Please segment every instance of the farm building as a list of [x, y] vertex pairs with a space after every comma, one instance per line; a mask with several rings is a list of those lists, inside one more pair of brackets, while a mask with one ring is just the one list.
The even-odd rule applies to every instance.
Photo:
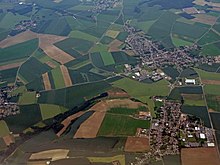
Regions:
[[190, 85], [195, 85], [196, 83], [195, 79], [185, 79], [185, 84]]

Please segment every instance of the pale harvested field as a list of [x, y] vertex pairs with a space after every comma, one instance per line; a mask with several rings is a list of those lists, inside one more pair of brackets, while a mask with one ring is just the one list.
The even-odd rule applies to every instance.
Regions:
[[197, 22], [204, 23], [205, 24], [214, 25], [216, 23], [217, 17], [212, 16], [204, 14], [196, 14], [195, 17], [197, 18], [192, 19], [192, 21]]
[[111, 100], [103, 100], [96, 104], [92, 107], [89, 109], [95, 111], [92, 116], [91, 116], [83, 123], [82, 123], [74, 136], [74, 138], [95, 138], [97, 135], [102, 123], [106, 113], [108, 109], [116, 107], [122, 107], [133, 108], [137, 108], [140, 106], [147, 106], [139, 102], [135, 102], [130, 100], [131, 99], [113, 99]]
[[44, 50], [44, 51], [48, 56], [62, 64], [64, 64], [72, 60], [74, 60], [74, 58], [65, 52], [53, 45], [55, 43], [63, 40], [67, 38], [67, 37], [53, 35], [45, 34], [38, 34], [30, 31], [26, 31], [15, 36], [6, 38], [6, 39], [0, 42], [0, 47], [3, 48], [10, 46], [27, 41], [35, 38], [39, 38], [39, 47]]
[[48, 74], [47, 72], [42, 75], [42, 76], [45, 89], [46, 90], [51, 90], [52, 89], [51, 86]]
[[66, 87], [72, 86], [72, 81], [70, 77], [68, 69], [67, 70], [66, 66], [62, 65], [60, 67], [63, 77], [65, 84]]
[[123, 91], [108, 91], [107, 94], [108, 92], [108, 97], [113, 98], [125, 98], [128, 97], [126, 98], [130, 97], [127, 92]]
[[149, 139], [144, 137], [128, 137], [126, 141], [125, 148], [124, 150], [127, 152], [142, 152], [146, 151], [150, 149]]
[[55, 150], [50, 150], [38, 152], [39, 153], [34, 153], [30, 156], [29, 160], [40, 160], [51, 159], [53, 161], [62, 159], [66, 158], [69, 152], [69, 150], [63, 149], [53, 149]]
[[14, 139], [13, 135], [8, 135], [4, 137], [3, 138], [3, 139], [6, 145], [8, 146], [13, 143], [15, 143], [15, 139]]
[[216, 165], [220, 164], [220, 160], [218, 156], [217, 151], [215, 147], [211, 147], [209, 148], [185, 148], [181, 149], [181, 157], [182, 165]]
[[49, 67], [54, 68], [56, 68], [56, 66], [53, 62], [49, 61], [46, 62], [46, 63]]
[[106, 36], [108, 36], [112, 38], [116, 38], [120, 32], [121, 31], [109, 30], [106, 32]]
[[79, 117], [85, 113], [85, 112], [80, 111], [80, 112], [77, 113], [68, 117], [60, 123], [65, 126], [56, 134], [59, 138], [62, 134], [63, 134], [69, 125], [71, 124], [72, 120], [73, 120]]
[[0, 47], [3, 48], [14, 45], [20, 43], [36, 38], [38, 38], [38, 34], [35, 33], [30, 31], [26, 31], [24, 32], [19, 34], [15, 36], [6, 38], [6, 39], [0, 42]]
[[220, 7], [220, 3], [216, 3], [210, 2], [203, 0], [196, 0], [192, 3], [202, 6], [205, 6], [206, 5], [214, 7]]
[[29, 161], [28, 160], [27, 165], [46, 165], [47, 160], [38, 160], [34, 161]]
[[220, 80], [202, 80], [203, 85], [204, 84], [215, 85], [220, 85]]
[[94, 112], [92, 116], [91, 116], [83, 123], [81, 125], [78, 130], [74, 136], [74, 138], [95, 138], [97, 135], [99, 129], [105, 116], [106, 111], [96, 111], [98, 112]]
[[120, 41], [116, 39], [117, 40], [112, 41], [109, 45], [109, 51], [112, 52], [116, 51], [120, 51], [120, 48], [119, 48], [121, 44], [122, 44], [124, 43]]
[[182, 10], [188, 14], [195, 14], [199, 13], [197, 9], [194, 7], [187, 7], [189, 8], [185, 8]]
[[19, 63], [14, 63], [0, 66], [0, 70], [5, 70], [19, 67], [23, 62], [17, 62]]

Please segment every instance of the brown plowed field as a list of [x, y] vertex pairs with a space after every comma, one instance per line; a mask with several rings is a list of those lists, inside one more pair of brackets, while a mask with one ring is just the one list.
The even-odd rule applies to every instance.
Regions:
[[35, 33], [30, 31], [26, 31], [24, 32], [19, 34], [15, 36], [6, 38], [6, 39], [0, 42], [0, 47], [3, 48], [14, 45], [20, 43], [36, 38], [38, 38], [38, 34]]
[[55, 43], [63, 40], [67, 38], [67, 37], [53, 35], [45, 34], [38, 34], [30, 31], [26, 31], [24, 32], [19, 34], [15, 36], [7, 38], [4, 40], [0, 42], [0, 47], [3, 48], [10, 46], [27, 41], [35, 38], [39, 38], [39, 47], [44, 50], [44, 51], [48, 56], [62, 64], [64, 64], [72, 60], [74, 60], [74, 58], [62, 50], [53, 45]]
[[1, 66], [0, 65], [0, 70], [5, 70], [19, 67], [23, 62], [17, 62], [19, 63], [14, 63]]
[[3, 139], [6, 145], [8, 146], [13, 143], [15, 143], [15, 139], [14, 139], [13, 135], [8, 135], [4, 137], [3, 138]]
[[59, 137], [64, 133], [67, 128], [71, 123], [71, 121], [79, 117], [85, 113], [86, 112], [79, 112], [75, 114], [70, 116], [61, 122], [62, 126], [63, 124], [64, 126], [56, 135]]
[[46, 63], [49, 67], [54, 68], [56, 68], [56, 66], [53, 62], [49, 61], [46, 62]]
[[48, 73], [44, 73], [42, 76], [45, 89], [46, 90], [51, 90], [52, 89], [51, 86], [49, 78]]
[[142, 152], [146, 151], [150, 149], [149, 139], [144, 137], [128, 137], [125, 145], [125, 149], [123, 149], [127, 152]]
[[72, 81], [70, 77], [68, 69], [63, 65], [60, 66], [60, 67], [63, 77], [65, 84], [66, 87], [72, 86]]
[[217, 151], [215, 147], [206, 148], [202, 147], [204, 148], [185, 148], [181, 149], [181, 157], [182, 165], [218, 165], [220, 164], [220, 160], [218, 156]]
[[212, 16], [204, 14], [199, 14], [195, 15], [196, 17], [191, 20], [195, 22], [205, 23], [204, 24], [214, 25], [216, 23], [217, 17]]
[[91, 116], [83, 123], [81, 125], [74, 136], [74, 138], [95, 138], [97, 135], [102, 123], [106, 113], [108, 109], [115, 107], [122, 107], [133, 108], [137, 108], [140, 106], [145, 106], [145, 105], [139, 102], [135, 102], [129, 99], [113, 99], [111, 100], [103, 100], [96, 104], [92, 107], [89, 109], [95, 111], [92, 116]]
[[203, 85], [204, 84], [215, 85], [220, 85], [220, 80], [202, 80]]
[[115, 40], [113, 41], [109, 44], [110, 49], [109, 47], [109, 51], [111, 52], [118, 51], [120, 51], [120, 48], [117, 48], [124, 42], [122, 42], [118, 40]]

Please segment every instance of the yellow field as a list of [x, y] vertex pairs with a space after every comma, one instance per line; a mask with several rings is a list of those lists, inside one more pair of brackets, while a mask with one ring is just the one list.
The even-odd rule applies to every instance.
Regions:
[[67, 156], [69, 152], [69, 150], [63, 149], [55, 149], [53, 150], [49, 150], [36, 153], [32, 154], [30, 158], [28, 159], [31, 160], [40, 160], [51, 159], [51, 161], [53, 161], [62, 159], [67, 158]]
[[116, 38], [120, 32], [119, 31], [109, 30], [106, 32], [106, 36], [108, 36], [112, 38]]
[[118, 156], [108, 157], [88, 157], [89, 161], [93, 163], [107, 163], [118, 162], [116, 161], [120, 162], [120, 165], [125, 165], [125, 156], [123, 155], [116, 155]]

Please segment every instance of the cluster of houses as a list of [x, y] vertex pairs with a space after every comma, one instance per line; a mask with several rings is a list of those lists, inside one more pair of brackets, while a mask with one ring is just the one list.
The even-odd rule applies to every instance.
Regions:
[[153, 119], [150, 131], [150, 135], [151, 155], [157, 160], [166, 155], [175, 154], [179, 154], [181, 147], [215, 147], [215, 142], [212, 129], [205, 127], [202, 121], [198, 118], [194, 116], [191, 116], [181, 113], [181, 103], [177, 103], [177, 102], [160, 99], [160, 100], [164, 105], [160, 107], [157, 111], [157, 117]]
[[5, 118], [5, 117], [18, 114], [20, 112], [19, 110], [19, 106], [18, 108], [17, 103], [13, 102], [11, 102], [9, 101], [11, 97], [8, 93], [12, 91], [13, 89], [14, 91], [14, 87], [4, 87], [0, 88], [0, 119]]
[[37, 24], [36, 21], [30, 20], [24, 20], [20, 21], [17, 25], [16, 24], [13, 30], [16, 31], [27, 31], [25, 30], [36, 28]]
[[170, 49], [168, 50], [163, 47], [160, 42], [156, 42], [152, 41], [150, 37], [146, 36], [144, 32], [140, 30], [136, 30], [132, 25], [131, 27], [129, 21], [127, 21], [124, 26], [124, 30], [129, 34], [125, 41], [126, 45], [124, 49], [126, 50], [130, 50], [134, 51], [135, 54], [140, 56], [140, 64], [142, 64], [138, 67], [145, 67], [147, 66], [152, 69], [162, 68], [169, 65], [176, 66], [178, 70], [181, 70], [185, 68], [188, 68], [196, 66], [200, 64], [207, 63], [215, 63], [217, 59], [214, 57], [196, 56], [191, 53], [193, 51], [198, 50], [201, 48], [195, 44], [196, 45], [190, 46], [184, 46], [177, 48]]
[[98, 0], [93, 2], [95, 3], [93, 9], [92, 9], [88, 11], [92, 11], [94, 13], [101, 13], [103, 11], [107, 10], [107, 9], [115, 7], [120, 1], [121, 0]]

